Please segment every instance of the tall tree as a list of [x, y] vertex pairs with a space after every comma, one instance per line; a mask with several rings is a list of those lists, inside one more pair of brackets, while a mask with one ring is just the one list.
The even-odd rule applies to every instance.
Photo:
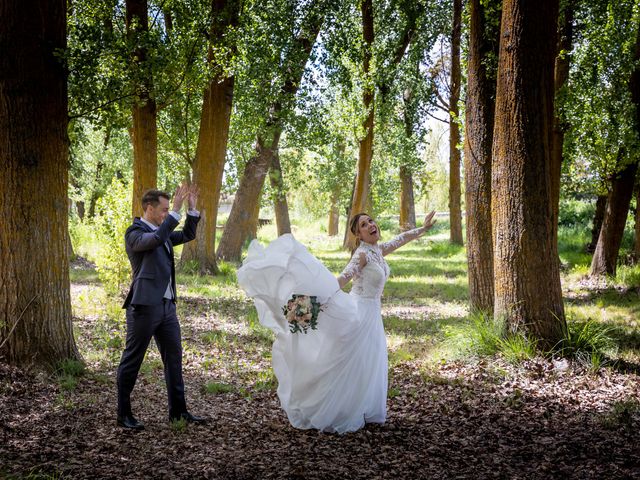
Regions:
[[0, 212], [4, 218], [0, 233], [0, 354], [11, 363], [26, 365], [33, 363], [51, 367], [63, 359], [79, 357], [73, 336], [68, 263], [68, 212], [67, 205], [68, 183], [68, 150], [67, 73], [58, 54], [66, 48], [66, 1], [53, 0], [48, 2], [32, 2], [2, 1], [0, 5], [3, 27], [0, 31], [0, 43], [3, 47], [0, 62], [0, 155], [3, 160], [0, 167]]
[[467, 83], [464, 156], [466, 218], [466, 237], [470, 302], [473, 308], [493, 313], [494, 297], [493, 247], [491, 213], [491, 156], [494, 119], [496, 79], [495, 80], [499, 41], [499, 6], [496, 1], [485, 4], [479, 0], [469, 0], [469, 45]]
[[594, 215], [592, 222], [591, 239], [590, 243], [586, 247], [587, 253], [594, 253], [596, 248], [601, 229], [605, 214], [608, 195], [598, 195], [596, 202], [595, 210]]
[[307, 5], [305, 17], [301, 21], [297, 33], [286, 50], [279, 71], [279, 76], [282, 80], [272, 104], [268, 106], [265, 124], [256, 137], [254, 151], [245, 166], [229, 217], [225, 226], [217, 253], [218, 258], [226, 260], [239, 260], [243, 244], [257, 228], [260, 198], [265, 178], [277, 152], [286, 114], [293, 104], [309, 58], [324, 19], [325, 8], [324, 1], [318, 0]]
[[[598, 241], [591, 264], [590, 275], [594, 276], [607, 275], [615, 275], [616, 271], [618, 256], [635, 184], [638, 168], [638, 160], [637, 156], [628, 159], [623, 147], [619, 154], [620, 165], [612, 181], [612, 187], [607, 200], [607, 205]], [[637, 134], [640, 135], [640, 29], [636, 25], [637, 31], [633, 66], [635, 66], [629, 81], [629, 87], [631, 95], [631, 100], [635, 107], [635, 113], [633, 121]]]
[[640, 186], [636, 186], [636, 204], [634, 222], [634, 238], [633, 257], [634, 263], [640, 263]]
[[554, 85], [556, 104], [553, 127], [551, 158], [551, 191], [552, 213], [552, 225], [555, 231], [553, 238], [557, 240], [558, 217], [559, 213], [560, 185], [563, 156], [564, 135], [567, 126], [561, 117], [559, 110], [563, 95], [563, 90], [569, 78], [570, 66], [570, 54], [572, 47], [575, 0], [561, 0], [558, 30], [558, 38], [556, 54], [554, 77]]
[[275, 213], [278, 236], [280, 236], [286, 233], [291, 233], [291, 227], [288, 207], [283, 176], [280, 160], [278, 153], [276, 152], [273, 156], [269, 175], [274, 197], [274, 209]]
[[135, 91], [135, 99], [132, 111], [132, 119], [131, 134], [134, 156], [133, 171], [133, 216], [140, 216], [143, 211], [139, 201], [146, 189], [155, 188], [157, 180], [157, 109], [153, 91], [153, 80], [151, 67], [146, 46], [146, 39], [149, 29], [147, 0], [126, 0], [126, 24], [128, 40], [132, 48], [132, 79]]
[[[359, 153], [355, 186], [351, 208], [352, 215], [366, 211], [370, 209], [371, 162], [373, 155], [374, 125], [374, 87], [372, 79], [370, 78], [373, 58], [373, 44], [375, 36], [374, 29], [373, 0], [361, 0], [362, 27], [363, 39], [363, 74], [365, 78], [365, 85], [363, 95], [363, 103], [366, 116], [362, 126], [364, 135], [359, 141]], [[355, 237], [347, 231], [344, 248], [353, 249], [355, 242]]]
[[[638, 169], [638, 161], [632, 161], [626, 165], [622, 165], [620, 170], [614, 176], [612, 180], [612, 187], [607, 199], [605, 213], [591, 264], [590, 275], [594, 276], [615, 275], [617, 267], [618, 256], [626, 223]], [[625, 157], [620, 154], [621, 159]]]
[[535, 3], [525, 0], [505, 0], [502, 12], [492, 156], [492, 223], [494, 231], [495, 316], [505, 318], [511, 330], [521, 330], [539, 341], [541, 347], [550, 348], [564, 337], [566, 329], [556, 248], [552, 238], [550, 180], [550, 159], [554, 88], [553, 84], [558, 12], [558, 0], [543, 0]]
[[234, 76], [229, 70], [231, 60], [237, 49], [234, 42], [233, 30], [238, 23], [240, 11], [240, 0], [213, 0], [211, 6], [210, 44], [208, 51], [208, 59], [211, 70], [211, 78], [204, 92], [199, 134], [193, 171], [193, 181], [200, 186], [200, 201], [199, 206], [201, 219], [195, 240], [185, 245], [181, 261], [196, 260], [202, 273], [218, 273], [215, 245], [218, 208], [227, 149], [235, 80]]
[[401, 184], [401, 192], [400, 201], [401, 205], [399, 218], [399, 222], [401, 230], [404, 231], [412, 229], [416, 227], [415, 202], [414, 198], [413, 179], [411, 170], [406, 165], [401, 165], [400, 168], [399, 173]]
[[450, 158], [449, 165], [449, 173], [450, 177], [449, 192], [450, 236], [451, 243], [460, 245], [463, 243], [462, 226], [461, 195], [461, 179], [460, 172], [461, 156], [458, 146], [460, 142], [459, 111], [458, 103], [460, 98], [461, 74], [460, 59], [460, 48], [462, 25], [462, 0], [453, 0], [453, 17], [451, 39], [451, 70], [449, 108], [449, 124], [450, 128], [449, 147]]

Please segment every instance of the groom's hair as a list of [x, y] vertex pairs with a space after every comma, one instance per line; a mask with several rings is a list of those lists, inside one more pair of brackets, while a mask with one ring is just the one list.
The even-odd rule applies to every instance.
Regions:
[[143, 211], [145, 211], [148, 204], [156, 208], [160, 201], [160, 197], [167, 198], [165, 199], [170, 200], [170, 195], [163, 191], [152, 189], [148, 189], [143, 195], [141, 200], [142, 206]]

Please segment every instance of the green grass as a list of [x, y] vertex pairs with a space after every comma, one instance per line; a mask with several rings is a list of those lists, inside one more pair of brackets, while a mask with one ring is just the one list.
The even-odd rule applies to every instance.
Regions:
[[600, 421], [606, 428], [613, 429], [625, 428], [626, 429], [632, 429], [634, 424], [634, 417], [640, 416], [640, 401], [636, 398], [628, 398], [613, 403], [610, 407], [608, 412], [601, 416]]
[[181, 434], [186, 432], [188, 424], [186, 420], [184, 418], [180, 418], [180, 419], [170, 421], [170, 429], [173, 433], [177, 434]]
[[223, 394], [232, 392], [236, 391], [233, 385], [228, 384], [219, 382], [211, 382], [204, 383], [203, 389], [205, 393], [213, 395]]
[[[406, 365], [421, 369], [438, 364], [442, 359], [469, 358], [479, 356], [500, 356], [510, 362], [521, 362], [536, 354], [534, 344], [522, 336], [506, 334], [503, 324], [477, 314], [470, 314], [468, 308], [467, 261], [464, 247], [449, 244], [448, 220], [440, 218], [434, 229], [426, 236], [403, 247], [386, 258], [391, 268], [391, 276], [385, 288], [383, 299], [383, 319], [388, 341], [390, 368]], [[274, 334], [259, 323], [255, 308], [237, 284], [235, 263], [219, 262], [219, 276], [199, 275], [194, 265], [182, 265], [177, 272], [180, 296], [186, 300], [177, 306], [185, 338], [185, 352], [210, 378], [205, 385], [211, 384], [212, 394], [218, 393], [215, 384], [236, 385], [235, 391], [272, 390], [276, 386], [270, 366], [270, 353]], [[581, 280], [588, 271], [591, 258], [583, 249], [590, 239], [589, 226], [576, 224], [586, 216], [582, 212], [559, 230], [559, 253], [563, 266], [563, 285], [566, 296], [565, 306], [569, 327], [569, 337], [558, 349], [593, 371], [618, 359], [640, 364], [640, 291], [640, 267], [621, 266], [615, 279], [610, 279], [608, 288], [597, 290], [582, 284]], [[93, 319], [86, 326], [90, 343], [82, 345], [83, 354], [89, 363], [116, 364], [123, 347], [125, 324], [119, 301], [105, 295], [99, 284], [92, 284], [93, 271], [77, 271], [72, 274], [75, 282], [84, 285], [73, 299], [74, 316]], [[334, 238], [326, 235], [326, 219], [292, 218], [292, 233], [337, 276], [349, 261], [349, 253], [342, 249], [344, 218], [340, 224], [340, 234]], [[90, 259], [94, 246], [89, 228], [80, 225], [76, 237], [87, 241], [86, 247], [77, 246], [77, 252]], [[383, 242], [399, 232], [397, 220], [385, 218], [380, 222]], [[258, 230], [258, 240], [265, 244], [277, 237], [275, 223]], [[145, 373], [153, 372], [162, 366], [145, 361]], [[610, 342], [598, 338], [598, 332], [605, 333]]]

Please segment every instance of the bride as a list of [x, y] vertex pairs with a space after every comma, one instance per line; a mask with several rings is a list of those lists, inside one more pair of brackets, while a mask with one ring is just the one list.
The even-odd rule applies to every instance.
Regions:
[[[421, 236], [434, 225], [434, 211], [426, 216], [423, 226], [403, 233], [388, 242], [379, 243], [380, 231], [375, 221], [365, 213], [355, 214], [350, 223], [350, 230], [355, 235], [357, 244], [350, 261], [337, 279], [328, 269], [289, 234], [285, 234], [264, 247], [254, 240], [250, 245], [247, 257], [237, 274], [239, 284], [254, 301], [261, 324], [270, 328], [276, 335], [272, 350], [273, 369], [278, 381], [277, 394], [291, 424], [297, 428], [343, 433], [358, 430], [366, 423], [384, 423], [386, 416], [387, 378], [388, 371], [386, 341], [381, 314], [381, 295], [390, 271], [384, 257], [403, 245]], [[317, 329], [292, 334], [283, 309], [293, 295], [314, 295], [322, 307], [317, 319]], [[350, 295], [340, 290], [352, 279], [353, 283]]]

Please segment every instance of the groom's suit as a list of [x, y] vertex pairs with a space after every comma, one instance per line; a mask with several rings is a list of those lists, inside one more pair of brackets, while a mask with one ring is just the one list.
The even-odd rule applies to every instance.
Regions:
[[137, 217], [125, 233], [126, 250], [133, 270], [133, 281], [123, 306], [126, 310], [127, 328], [126, 344], [118, 370], [117, 382], [118, 388], [118, 416], [132, 415], [130, 396], [136, 381], [140, 366], [144, 358], [150, 339], [154, 337], [163, 361], [165, 380], [167, 386], [170, 418], [178, 418], [182, 413], [187, 412], [182, 375], [182, 353], [180, 329], [175, 306], [176, 294], [175, 269], [173, 247], [189, 241], [195, 238], [199, 217], [188, 214], [183, 231], [174, 231], [179, 222], [179, 215], [174, 212], [168, 214], [163, 222], [157, 229]]

